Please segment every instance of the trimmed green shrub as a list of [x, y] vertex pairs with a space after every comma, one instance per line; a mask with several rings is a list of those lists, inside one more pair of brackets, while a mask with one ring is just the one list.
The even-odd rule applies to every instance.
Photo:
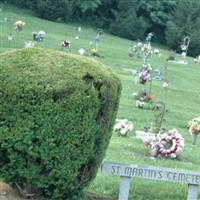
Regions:
[[64, 53], [52, 50], [32, 48], [34, 49], [15, 50], [7, 53], [0, 54], [0, 175], [8, 183], [16, 183], [24, 189], [30, 188], [46, 198], [55, 200], [67, 199], [65, 200], [81, 199], [83, 189], [95, 176], [103, 158], [111, 136], [111, 131], [117, 112], [121, 87], [119, 79], [107, 68], [102, 64], [94, 60]]

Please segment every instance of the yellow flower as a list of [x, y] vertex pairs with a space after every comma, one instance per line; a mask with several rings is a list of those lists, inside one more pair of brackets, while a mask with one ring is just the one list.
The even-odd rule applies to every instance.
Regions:
[[93, 53], [97, 53], [98, 50], [96, 48], [92, 48], [94, 49], [91, 49], [92, 54]]

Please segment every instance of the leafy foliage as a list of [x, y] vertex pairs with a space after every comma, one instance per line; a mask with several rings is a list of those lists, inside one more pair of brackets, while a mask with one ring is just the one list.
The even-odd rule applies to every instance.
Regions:
[[75, 21], [88, 23], [96, 27], [103, 28], [116, 35], [131, 39], [143, 39], [148, 32], [153, 32], [158, 42], [167, 43], [171, 49], [180, 45], [184, 37], [188, 35], [192, 38], [189, 54], [191, 55], [195, 55], [199, 54], [198, 50], [200, 46], [198, 38], [199, 32], [199, 26], [200, 22], [198, 12], [199, 14], [199, 1], [193, 0], [147, 0], [75, 0], [35, 0], [31, 1], [23, 0], [7, 0], [7, 2], [14, 4], [20, 7], [25, 7], [31, 9], [37, 13], [40, 17], [56, 21]]
[[198, 1], [183, 0], [179, 0], [179, 2], [176, 9], [173, 13], [171, 17], [169, 22], [167, 24], [166, 37], [168, 45], [172, 48], [175, 48], [183, 43], [183, 38], [187, 36], [190, 36], [191, 40], [190, 47], [188, 53], [191, 55], [197, 55], [199, 54], [200, 44], [199, 38], [200, 32], [200, 28], [199, 30], [200, 24], [200, 18], [199, 14], [200, 10], [200, 2]]
[[120, 0], [118, 5], [119, 11], [120, 12], [115, 12], [115, 20], [111, 23], [110, 27], [111, 33], [124, 37], [135, 39], [144, 37], [145, 30], [146, 30], [148, 26], [146, 22], [140, 17], [139, 19], [137, 16], [137, 3], [139, 2], [134, 1], [124, 0]]
[[103, 157], [111, 136], [111, 129], [116, 115], [121, 87], [120, 82], [111, 71], [99, 63], [85, 58], [81, 60], [78, 56], [61, 53], [52, 50], [38, 49], [24, 49], [5, 53], [0, 55], [0, 152], [0, 169], [1, 177], [10, 183], [16, 183], [25, 189], [31, 188], [49, 199], [64, 199], [73, 200], [82, 199], [82, 190], [95, 176]]

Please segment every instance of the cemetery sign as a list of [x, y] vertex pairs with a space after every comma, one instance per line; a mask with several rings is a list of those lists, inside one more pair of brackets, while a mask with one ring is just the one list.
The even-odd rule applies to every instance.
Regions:
[[121, 178], [119, 200], [124, 199], [122, 200], [127, 200], [128, 198], [129, 189], [130, 183], [131, 178], [134, 177], [145, 179], [164, 181], [174, 182], [178, 183], [187, 184], [189, 185], [188, 198], [188, 200], [196, 200], [198, 195], [198, 185], [200, 185], [200, 173], [192, 171], [167, 168], [148, 166], [143, 165], [131, 164], [118, 163], [106, 161], [102, 164], [101, 169], [102, 173], [109, 175], [113, 175], [120, 176]]

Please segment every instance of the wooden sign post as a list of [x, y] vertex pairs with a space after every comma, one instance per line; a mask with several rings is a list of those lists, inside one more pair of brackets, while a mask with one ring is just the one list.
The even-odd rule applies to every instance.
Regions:
[[198, 198], [198, 185], [200, 185], [200, 173], [192, 171], [167, 168], [161, 168], [157, 167], [140, 165], [134, 164], [128, 164], [105, 161], [102, 165], [101, 168], [102, 173], [108, 175], [113, 175], [120, 176], [121, 178], [119, 196], [119, 200], [128, 200], [131, 178], [134, 177], [145, 179], [164, 181], [174, 182], [188, 185], [188, 196], [187, 200], [197, 200]]

